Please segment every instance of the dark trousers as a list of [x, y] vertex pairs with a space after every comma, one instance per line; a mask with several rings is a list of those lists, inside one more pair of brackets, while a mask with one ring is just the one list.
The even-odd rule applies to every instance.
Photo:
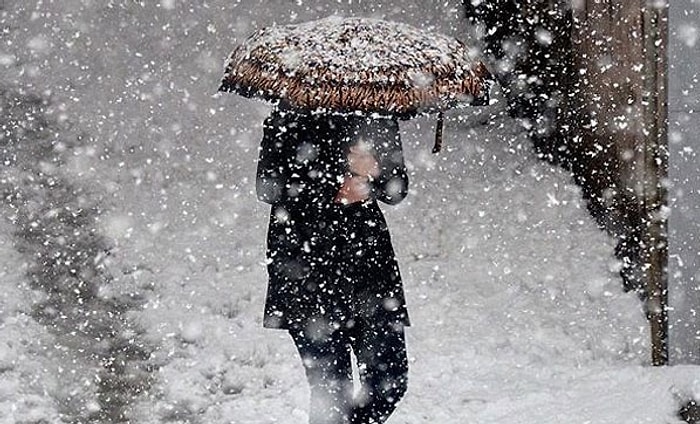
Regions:
[[[310, 424], [381, 424], [387, 420], [406, 391], [408, 367], [403, 326], [392, 323], [378, 323], [358, 318], [353, 324], [330, 333], [322, 334], [305, 330], [290, 330], [304, 365], [311, 392], [310, 411]], [[353, 386], [351, 366], [351, 350], [356, 356], [362, 391], [358, 398], [353, 399]]]

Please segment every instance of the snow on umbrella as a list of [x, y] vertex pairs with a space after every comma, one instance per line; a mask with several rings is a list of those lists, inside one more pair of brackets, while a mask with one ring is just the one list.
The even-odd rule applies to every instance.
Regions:
[[294, 108], [342, 113], [361, 112], [392, 116], [407, 119], [421, 113], [439, 112], [435, 151], [440, 149], [442, 128], [442, 111], [461, 104], [486, 104], [492, 80], [491, 75], [482, 62], [472, 58], [467, 47], [455, 38], [422, 30], [405, 24], [376, 19], [328, 17], [324, 19], [293, 25], [268, 27], [258, 31], [236, 47], [227, 62], [220, 91], [232, 91], [248, 97], [255, 97], [282, 102]]

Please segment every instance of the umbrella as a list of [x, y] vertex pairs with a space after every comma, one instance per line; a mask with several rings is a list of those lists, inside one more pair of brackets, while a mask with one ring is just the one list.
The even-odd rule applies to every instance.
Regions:
[[256, 32], [235, 48], [227, 61], [220, 91], [235, 92], [245, 96], [283, 102], [294, 108], [340, 113], [360, 112], [408, 119], [422, 113], [439, 112], [434, 151], [439, 151], [442, 141], [442, 111], [461, 105], [487, 104], [492, 78], [484, 63], [472, 57], [468, 48], [455, 38], [419, 29], [406, 24], [376, 19], [328, 17], [324, 19], [293, 25], [267, 27]]

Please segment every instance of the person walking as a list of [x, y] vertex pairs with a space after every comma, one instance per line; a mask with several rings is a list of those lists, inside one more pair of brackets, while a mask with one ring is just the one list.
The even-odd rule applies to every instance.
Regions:
[[[362, 424], [385, 423], [406, 391], [408, 371], [404, 329], [410, 324], [401, 279], [389, 232], [378, 202], [394, 205], [405, 198], [409, 184], [396, 120], [431, 113], [438, 113], [433, 151], [438, 153], [443, 143], [443, 112], [451, 107], [487, 104], [493, 79], [485, 64], [461, 40], [403, 23], [371, 18], [333, 16], [313, 21], [260, 28], [236, 45], [226, 62], [219, 90], [277, 103], [265, 122], [256, 179], [258, 199], [271, 205], [267, 250], [269, 279], [263, 325], [288, 330], [301, 356], [311, 390], [310, 424]], [[357, 356], [361, 391], [354, 397], [350, 354]]]
[[[267, 238], [267, 252], [269, 281], [265, 305], [264, 327], [288, 330], [298, 350], [310, 387], [309, 424], [364, 424], [385, 422], [407, 390], [408, 369], [404, 328], [410, 325], [401, 278], [386, 222], [377, 201], [392, 205], [399, 203], [407, 195], [408, 178], [396, 119], [352, 115], [305, 113], [277, 107], [266, 120], [257, 169], [256, 187], [258, 199], [271, 205], [270, 221]], [[353, 396], [351, 353], [356, 356], [361, 388], [357, 397]]]

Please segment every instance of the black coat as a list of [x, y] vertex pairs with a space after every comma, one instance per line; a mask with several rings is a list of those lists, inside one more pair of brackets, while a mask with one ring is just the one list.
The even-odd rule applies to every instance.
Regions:
[[[385, 220], [376, 200], [391, 204], [399, 203], [407, 194], [408, 179], [402, 153], [397, 121], [393, 120], [323, 115], [307, 115], [275, 110], [265, 122], [258, 165], [256, 187], [259, 200], [272, 204], [267, 244], [269, 282], [265, 307], [264, 326], [272, 328], [295, 328], [312, 324], [322, 327], [352, 324], [353, 317], [387, 320], [405, 325], [409, 324], [401, 278]], [[347, 153], [349, 146], [361, 140], [371, 144], [373, 153], [379, 164], [381, 174], [372, 181], [369, 200], [344, 206], [333, 201], [347, 172]]]

